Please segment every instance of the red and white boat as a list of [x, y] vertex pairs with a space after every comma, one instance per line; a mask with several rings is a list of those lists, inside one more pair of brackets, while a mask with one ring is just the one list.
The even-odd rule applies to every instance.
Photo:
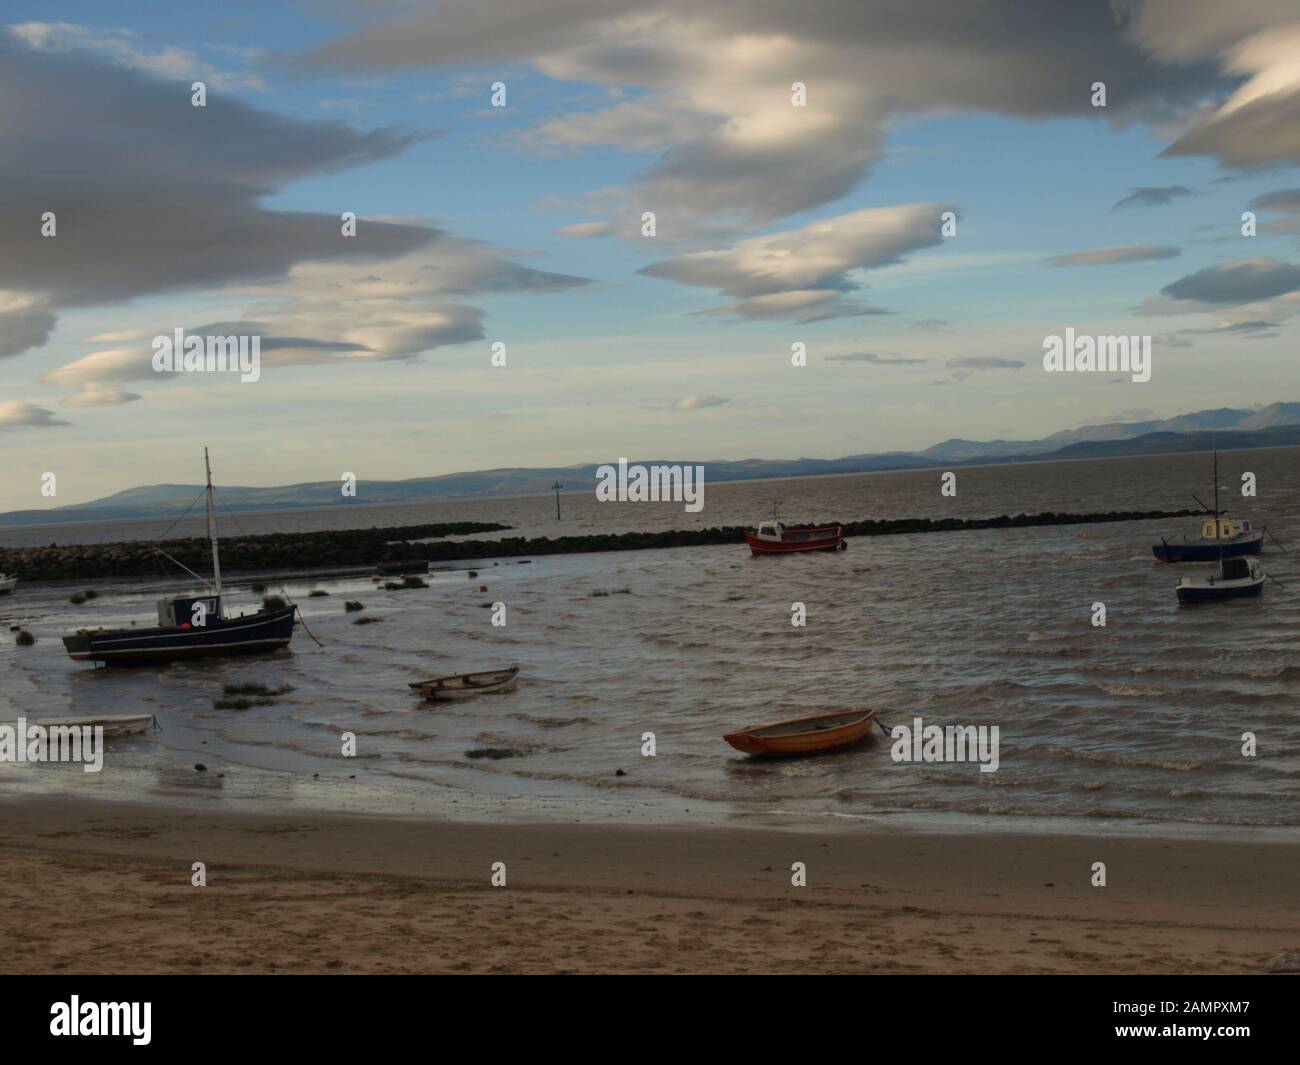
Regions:
[[845, 545], [841, 526], [835, 526], [787, 530], [779, 519], [760, 523], [755, 533], [746, 531], [745, 535], [753, 556], [783, 554], [801, 552], [844, 549]]

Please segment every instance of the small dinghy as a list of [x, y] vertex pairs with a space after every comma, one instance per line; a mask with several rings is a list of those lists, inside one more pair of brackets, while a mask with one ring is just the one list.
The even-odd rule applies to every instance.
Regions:
[[156, 724], [155, 718], [149, 714], [136, 715], [103, 715], [41, 719], [34, 723], [46, 728], [71, 728], [102, 727], [104, 738], [125, 736], [146, 731], [152, 724]]
[[793, 755], [818, 753], [840, 749], [858, 743], [869, 734], [875, 719], [875, 711], [858, 709], [808, 717], [756, 727], [724, 735], [723, 739], [736, 749], [751, 754]]
[[1179, 603], [1202, 602], [1244, 597], [1259, 596], [1262, 592], [1266, 575], [1260, 562], [1254, 558], [1230, 557], [1221, 560], [1219, 574], [1206, 577], [1183, 577], [1175, 588]]
[[10, 576], [0, 572], [0, 595], [6, 595], [12, 592], [16, 586], [18, 580], [17, 576]]
[[427, 700], [459, 699], [484, 694], [495, 694], [505, 692], [514, 687], [520, 668], [515, 666], [504, 670], [483, 671], [442, 677], [419, 682], [413, 682], [409, 686]]

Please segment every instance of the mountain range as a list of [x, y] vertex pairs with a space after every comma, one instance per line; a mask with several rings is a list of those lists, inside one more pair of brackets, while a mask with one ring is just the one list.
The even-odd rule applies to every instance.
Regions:
[[[1300, 446], [1300, 402], [1278, 402], [1261, 408], [1204, 410], [1162, 420], [1111, 422], [1061, 431], [1040, 439], [1023, 441], [950, 439], [918, 452], [893, 452], [853, 455], [837, 459], [744, 460], [688, 461], [705, 466], [709, 483], [757, 479], [994, 463], [1118, 457], [1249, 448]], [[218, 492], [227, 508], [244, 511], [363, 504], [397, 503], [546, 493], [558, 479], [567, 490], [595, 489], [600, 463], [548, 468], [503, 468], [393, 481], [359, 481], [355, 498], [341, 498], [339, 480], [272, 487], [222, 486]], [[0, 527], [72, 521], [100, 521], [173, 516], [183, 511], [204, 488], [200, 485], [161, 484], [133, 488], [93, 501], [41, 510], [21, 510], [0, 514]], [[687, 464], [687, 460], [639, 459], [644, 464]]]

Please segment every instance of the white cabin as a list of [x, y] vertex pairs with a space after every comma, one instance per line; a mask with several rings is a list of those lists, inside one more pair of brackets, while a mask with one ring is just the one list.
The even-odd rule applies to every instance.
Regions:
[[1229, 540], [1243, 533], [1248, 533], [1253, 529], [1250, 521], [1240, 521], [1227, 518], [1210, 516], [1203, 519], [1202, 525], [1201, 538], [1207, 540]]
[[761, 522], [758, 526], [755, 536], [759, 539], [775, 541], [782, 541], [784, 534], [784, 524], [779, 521], [773, 520]]

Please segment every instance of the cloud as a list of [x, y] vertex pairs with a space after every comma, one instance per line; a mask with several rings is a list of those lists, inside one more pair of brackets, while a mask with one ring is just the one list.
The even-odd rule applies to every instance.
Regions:
[[1241, 337], [1250, 341], [1260, 341], [1277, 337], [1278, 322], [1261, 319], [1249, 319], [1242, 321], [1223, 321], [1206, 329], [1180, 329], [1179, 332], [1194, 335], [1218, 335], [1218, 337]]
[[[838, 200], [851, 192], [883, 157], [886, 131], [900, 116], [975, 111], [1026, 117], [1068, 116], [1116, 122], [1165, 120], [1236, 84], [1213, 55], [1168, 61], [1152, 58], [1150, 45], [1129, 36], [1126, 23], [1107, 3], [1043, 2], [1028, 19], [1019, 0], [957, 5], [941, 0], [826, 0], [810, 6], [774, 0], [555, 0], [543, 12], [506, 0], [444, 0], [434, 9], [407, 9], [310, 48], [296, 62], [311, 73], [375, 74], [419, 67], [458, 68], [524, 62], [551, 79], [630, 88], [636, 98], [547, 118], [521, 135], [525, 145], [577, 149], [607, 147], [658, 155], [640, 173], [616, 218], [635, 218], [646, 208], [658, 212], [660, 234], [688, 239], [701, 218], [718, 225], [761, 225]], [[1091, 106], [1087, 87], [1104, 72], [1112, 105], [1103, 112]], [[805, 85], [804, 106], [793, 106], [791, 86]]]
[[[305, 263], [293, 268], [286, 280], [246, 286], [243, 291], [260, 312], [256, 318], [195, 324], [153, 320], [151, 329], [130, 334], [150, 340], [94, 352], [46, 373], [43, 383], [67, 387], [149, 380], [170, 381], [178, 375], [153, 371], [151, 338], [182, 328], [188, 335], [259, 336], [263, 371], [276, 367], [340, 364], [359, 361], [411, 360], [436, 349], [485, 339], [482, 310], [451, 299], [492, 292], [548, 293], [587, 285], [585, 278], [536, 270], [501, 258], [491, 246], [482, 242], [443, 236], [426, 249], [380, 264], [368, 264], [364, 275], [348, 263]], [[222, 374], [198, 374], [194, 383], [230, 381]]]
[[1192, 191], [1184, 186], [1173, 185], [1160, 187], [1140, 187], [1132, 188], [1129, 195], [1116, 202], [1111, 209], [1116, 210], [1127, 208], [1165, 206], [1175, 199], [1192, 195]]
[[94, 382], [88, 382], [83, 391], [64, 400], [63, 405], [71, 407], [91, 407], [120, 405], [140, 400], [141, 395]]
[[1128, 38], [1164, 63], [1213, 62], [1231, 81], [1233, 92], [1198, 110], [1198, 119], [1161, 154], [1170, 155], [1211, 155], [1226, 167], [1249, 168], [1300, 161], [1300, 69], [1295, 60], [1300, 43], [1300, 12], [1286, 0], [1258, 0], [1252, 4], [1229, 6], [1214, 0], [1143, 0], [1129, 5]]
[[929, 332], [940, 332], [951, 326], [951, 321], [944, 319], [931, 317], [917, 320], [911, 323], [912, 328], [922, 331]]
[[613, 224], [602, 220], [571, 224], [554, 230], [554, 235], [576, 239], [588, 239], [596, 237], [612, 235], [615, 231]]
[[[201, 79], [211, 88], [226, 90], [239, 89], [265, 90], [265, 84], [257, 73], [224, 71], [201, 59], [192, 52], [175, 46], [165, 45], [150, 51], [141, 41], [139, 34], [125, 29], [80, 26], [75, 24], [31, 21], [8, 26], [8, 32], [31, 49], [56, 53], [83, 51], [97, 55], [116, 65], [159, 77], [191, 83]], [[239, 57], [239, 50], [226, 50], [228, 54]], [[246, 54], [240, 58], [253, 58]]]
[[1257, 210], [1293, 214], [1300, 214], [1300, 188], [1291, 188], [1278, 190], [1255, 197], [1250, 204], [1252, 208]]
[[[168, 83], [81, 52], [33, 50], [0, 31], [0, 226], [7, 235], [5, 254], [0, 259], [0, 291], [26, 292], [35, 309], [24, 319], [27, 348], [40, 344], [48, 316], [63, 308], [118, 302], [162, 292], [281, 277], [296, 263], [316, 259], [383, 259], [438, 240], [438, 231], [361, 221], [356, 238], [342, 238], [338, 216], [268, 209], [259, 202], [290, 180], [363, 164], [395, 155], [419, 137], [390, 130], [358, 131], [338, 122], [309, 122], [274, 115], [226, 97], [210, 96], [206, 108], [190, 107], [188, 86]], [[57, 235], [45, 238], [32, 222], [48, 210], [56, 213]], [[7, 354], [22, 350], [8, 328]]]
[[727, 249], [689, 253], [650, 264], [639, 273], [691, 286], [710, 288], [736, 298], [736, 302], [704, 312], [753, 319], [795, 318], [807, 321], [884, 311], [844, 297], [862, 286], [850, 276], [852, 271], [876, 268], [899, 262], [910, 252], [941, 243], [940, 214], [953, 208], [942, 204], [913, 204], [893, 207], [867, 209], [813, 222], [799, 229], [738, 241]]
[[45, 344], [56, 324], [56, 315], [21, 294], [0, 292], [0, 358], [17, 355]]
[[1179, 279], [1161, 290], [1161, 294], [1169, 299], [1211, 304], [1239, 304], [1264, 300], [1300, 290], [1300, 267], [1280, 260], [1265, 258], [1253, 258], [1209, 267]]
[[1080, 266], [1095, 266], [1129, 262], [1162, 260], [1179, 256], [1181, 252], [1177, 247], [1157, 245], [1119, 245], [1055, 256], [1045, 261], [1053, 267]]
[[946, 365], [951, 371], [949, 381], [964, 381], [975, 373], [1001, 369], [1020, 370], [1026, 365], [1023, 361], [989, 356], [982, 357], [960, 357], [947, 360]]
[[24, 428], [47, 428], [70, 425], [70, 423], [57, 419], [52, 411], [25, 401], [0, 401], [0, 431], [14, 430]]
[[677, 411], [690, 411], [718, 407], [729, 403], [729, 398], [710, 395], [693, 395], [684, 398], [673, 404], [673, 409]]
[[872, 353], [853, 353], [828, 356], [824, 361], [846, 363], [868, 363], [878, 365], [912, 365], [925, 363], [930, 360], [922, 358], [914, 358], [883, 355]]

